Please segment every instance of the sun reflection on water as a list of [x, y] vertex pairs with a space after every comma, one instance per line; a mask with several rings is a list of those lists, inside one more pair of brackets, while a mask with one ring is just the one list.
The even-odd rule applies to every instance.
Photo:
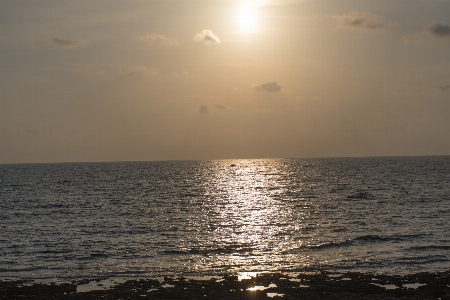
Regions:
[[[293, 240], [293, 235], [286, 233], [293, 230], [299, 230], [304, 226], [300, 223], [293, 223], [288, 221], [294, 219], [298, 221], [301, 217], [298, 210], [290, 209], [282, 195], [284, 194], [284, 181], [289, 181], [289, 178], [284, 178], [288, 172], [278, 170], [284, 167], [282, 161], [244, 160], [237, 161], [218, 161], [207, 192], [211, 200], [206, 222], [215, 226], [209, 237], [209, 244], [219, 250], [212, 256], [201, 260], [201, 264], [226, 265], [231, 269], [238, 271], [264, 270], [266, 265], [283, 264], [282, 254], [286, 252], [285, 262], [293, 261], [287, 257], [289, 250], [300, 246], [304, 242]], [[297, 257], [296, 261], [300, 263], [308, 258]]]

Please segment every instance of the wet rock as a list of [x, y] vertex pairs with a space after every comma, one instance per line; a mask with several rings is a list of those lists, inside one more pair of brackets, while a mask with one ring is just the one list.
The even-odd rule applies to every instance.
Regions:
[[[228, 274], [222, 275], [223, 281], [216, 278], [205, 280], [198, 280], [166, 277], [164, 282], [153, 279], [129, 280], [105, 290], [76, 293], [77, 284], [89, 282], [89, 280], [62, 284], [29, 284], [23, 281], [0, 281], [0, 299], [181, 299], [211, 299], [215, 300], [248, 299], [269, 299], [267, 293], [283, 294], [282, 298], [278, 296], [272, 299], [416, 299], [450, 299], [450, 271], [438, 273], [424, 273], [401, 276], [393, 276], [374, 274], [366, 274], [351, 272], [343, 274], [336, 274], [325, 272], [314, 274], [299, 274], [294, 277], [278, 273], [263, 273], [249, 279], [238, 280], [238, 276]], [[423, 284], [414, 289], [403, 285], [417, 283]], [[396, 285], [397, 289], [386, 289], [383, 285]], [[266, 289], [248, 290], [257, 286], [262, 286]]]

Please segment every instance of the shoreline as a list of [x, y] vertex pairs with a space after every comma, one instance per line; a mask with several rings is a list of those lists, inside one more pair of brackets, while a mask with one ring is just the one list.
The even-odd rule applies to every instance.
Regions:
[[356, 272], [336, 273], [322, 271], [316, 274], [309, 274], [297, 273], [293, 276], [285, 273], [260, 273], [255, 276], [242, 278], [235, 275], [211, 276], [210, 280], [203, 280], [188, 278], [163, 277], [165, 279], [134, 279], [121, 282], [110, 281], [110, 286], [106, 279], [72, 281], [71, 283], [51, 284], [34, 283], [28, 280], [0, 280], [0, 299], [211, 299], [218, 300], [241, 299], [437, 299], [450, 299], [450, 271], [430, 273], [419, 273], [407, 275], [389, 275], [360, 273]]

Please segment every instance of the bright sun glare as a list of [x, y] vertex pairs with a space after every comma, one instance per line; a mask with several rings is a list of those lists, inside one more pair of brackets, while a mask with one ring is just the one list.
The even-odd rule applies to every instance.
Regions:
[[238, 15], [239, 28], [241, 32], [251, 33], [252, 32], [256, 31], [257, 27], [257, 8], [255, 4], [250, 2], [241, 2], [239, 6]]

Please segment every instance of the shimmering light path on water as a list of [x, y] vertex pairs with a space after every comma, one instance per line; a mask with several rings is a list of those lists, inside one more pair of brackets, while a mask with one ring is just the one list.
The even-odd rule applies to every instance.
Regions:
[[413, 157], [409, 158], [371, 158], [248, 160], [166, 162], [0, 165], [1, 192], [0, 213], [2, 234], [0, 238], [0, 277], [65, 278], [108, 276], [152, 277], [169, 274], [188, 275], [216, 274], [225, 272], [256, 271], [354, 270], [368, 272], [406, 273], [450, 269], [450, 239], [448, 223], [450, 216], [450, 157]]

